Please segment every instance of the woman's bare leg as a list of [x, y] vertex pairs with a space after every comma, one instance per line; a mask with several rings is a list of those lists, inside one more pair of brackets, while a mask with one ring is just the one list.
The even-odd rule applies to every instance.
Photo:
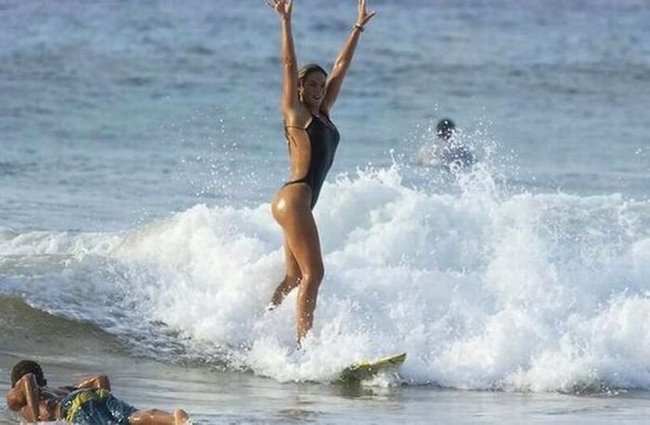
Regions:
[[189, 417], [185, 411], [181, 409], [177, 409], [171, 414], [167, 412], [155, 409], [150, 409], [152, 410], [137, 411], [132, 414], [129, 418], [129, 423], [133, 425], [178, 425], [187, 424], [189, 421]]
[[302, 341], [312, 327], [318, 292], [324, 273], [321, 251], [318, 233], [311, 209], [311, 189], [305, 184], [290, 185], [279, 190], [272, 205], [274, 217], [283, 229], [285, 237], [285, 244], [298, 265], [301, 275], [297, 300], [297, 328], [298, 344]]
[[274, 308], [281, 304], [285, 297], [296, 287], [300, 284], [301, 278], [301, 273], [297, 261], [289, 248], [287, 239], [285, 234], [285, 242], [284, 246], [286, 266], [286, 273], [285, 277], [275, 290], [270, 303], [270, 308]]
[[306, 214], [301, 214], [296, 217], [294, 225], [287, 226], [290, 240], [290, 245], [303, 272], [297, 299], [297, 332], [299, 346], [313, 325], [313, 318], [317, 300], [318, 291], [324, 275], [324, 270], [318, 233], [311, 211]]

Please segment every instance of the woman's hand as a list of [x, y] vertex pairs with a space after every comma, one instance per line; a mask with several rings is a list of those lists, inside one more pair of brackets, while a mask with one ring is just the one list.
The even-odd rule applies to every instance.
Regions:
[[359, 26], [363, 28], [370, 19], [375, 16], [376, 12], [368, 12], [366, 5], [366, 0], [358, 0], [358, 17], [355, 26]]
[[272, 0], [266, 4], [273, 9], [283, 18], [287, 18], [291, 16], [292, 6], [292, 0]]

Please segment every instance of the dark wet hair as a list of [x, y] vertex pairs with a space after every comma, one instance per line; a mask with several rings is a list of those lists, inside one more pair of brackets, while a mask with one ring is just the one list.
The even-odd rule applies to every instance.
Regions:
[[439, 137], [443, 137], [447, 139], [451, 137], [455, 129], [455, 123], [450, 119], [446, 118], [439, 121], [436, 127], [436, 132]]
[[47, 381], [44, 377], [42, 369], [40, 365], [34, 361], [28, 360], [22, 360], [15, 365], [12, 369], [11, 374], [11, 387], [13, 388], [18, 381], [25, 375], [31, 373], [35, 375], [37, 382], [39, 386], [47, 386]]
[[302, 82], [311, 74], [315, 72], [319, 72], [326, 76], [327, 78], [327, 72], [320, 66], [316, 64], [312, 63], [311, 64], [307, 64], [302, 67], [298, 72], [298, 80]]

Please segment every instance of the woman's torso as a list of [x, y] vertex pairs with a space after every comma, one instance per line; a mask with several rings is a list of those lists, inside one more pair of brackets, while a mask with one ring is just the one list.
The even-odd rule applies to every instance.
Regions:
[[304, 183], [310, 187], [312, 196], [310, 207], [314, 207], [318, 199], [322, 185], [333, 162], [335, 153], [340, 139], [338, 130], [324, 112], [319, 115], [312, 115], [311, 120], [306, 128], [290, 126], [285, 126], [285, 130], [289, 147], [291, 167], [291, 175], [289, 180], [285, 185]]

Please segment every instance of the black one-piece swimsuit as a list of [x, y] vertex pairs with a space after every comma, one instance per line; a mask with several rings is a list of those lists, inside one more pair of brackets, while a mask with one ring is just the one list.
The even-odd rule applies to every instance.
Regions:
[[[309, 125], [304, 130], [308, 133], [311, 148], [311, 152], [309, 166], [307, 174], [303, 177], [299, 179], [287, 182], [284, 186], [292, 184], [305, 183], [310, 187], [312, 195], [311, 204], [311, 208], [313, 209], [318, 199], [320, 191], [328, 172], [332, 165], [337, 147], [340, 139], [340, 134], [335, 126], [324, 113], [319, 116], [312, 115], [312, 119]], [[285, 125], [285, 133], [288, 140], [290, 140], [290, 136]]]

